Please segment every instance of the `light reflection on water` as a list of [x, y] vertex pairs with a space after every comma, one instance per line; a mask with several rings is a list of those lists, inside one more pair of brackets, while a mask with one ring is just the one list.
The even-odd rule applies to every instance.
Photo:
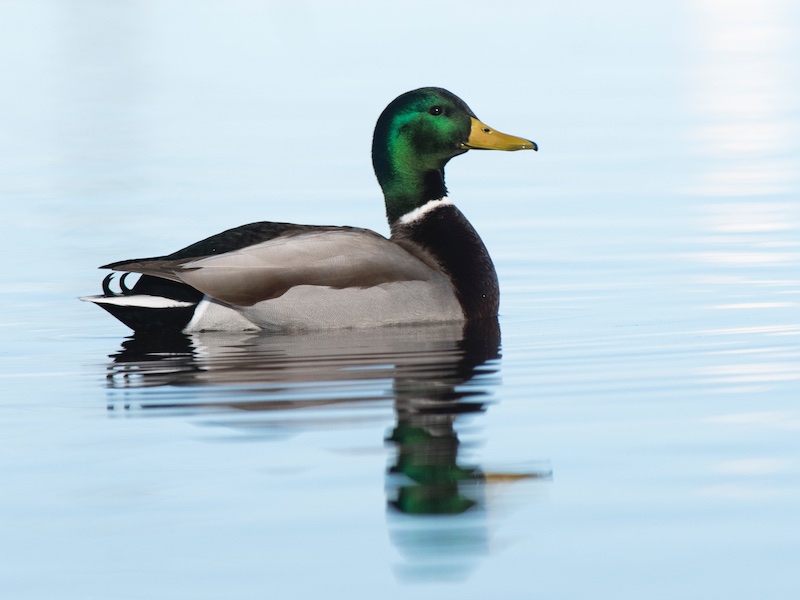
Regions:
[[793, 65], [784, 59], [795, 41], [791, 26], [792, 4], [785, 0], [769, 0], [765, 2], [735, 2], [735, 8], [728, 2], [717, 0], [702, 0], [691, 3], [690, 11], [697, 21], [699, 35], [693, 41], [697, 56], [693, 68], [694, 91], [692, 101], [694, 111], [704, 117], [691, 133], [691, 138], [710, 161], [693, 190], [695, 194], [726, 197], [749, 197], [785, 193], [797, 184], [796, 162], [786, 158], [792, 149], [798, 126], [788, 119], [793, 109]]

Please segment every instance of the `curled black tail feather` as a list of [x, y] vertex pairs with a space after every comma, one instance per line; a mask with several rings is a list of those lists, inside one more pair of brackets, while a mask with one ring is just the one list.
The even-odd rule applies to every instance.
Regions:
[[103, 279], [102, 283], [103, 297], [114, 297], [118, 295], [110, 289], [110, 283], [113, 278], [113, 273], [109, 274]]
[[119, 283], [122, 295], [131, 295], [132, 290], [125, 285], [125, 279], [130, 275], [129, 271], [122, 274]]
[[119, 280], [120, 291], [116, 292], [111, 289], [110, 285], [113, 280], [114, 273], [112, 273], [106, 276], [103, 280], [102, 284], [103, 296], [106, 297], [116, 297], [133, 295], [136, 284], [133, 288], [129, 288], [125, 283], [126, 278], [132, 273], [126, 272], [122, 274]]
[[131, 272], [126, 272], [121, 275], [119, 282], [120, 291], [115, 291], [111, 289], [114, 273], [107, 275], [102, 282], [103, 297], [116, 297], [138, 295], [147, 295], [158, 296], [186, 302], [198, 302], [203, 298], [203, 293], [186, 284], [172, 281], [153, 276], [142, 275], [132, 287], [128, 287], [125, 282]]

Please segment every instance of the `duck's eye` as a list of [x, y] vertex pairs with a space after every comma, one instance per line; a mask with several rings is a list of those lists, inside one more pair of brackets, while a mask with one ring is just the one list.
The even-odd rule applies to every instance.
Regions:
[[435, 105], [437, 106], [434, 106], [429, 109], [429, 113], [434, 116], [443, 114], [443, 109], [441, 106]]

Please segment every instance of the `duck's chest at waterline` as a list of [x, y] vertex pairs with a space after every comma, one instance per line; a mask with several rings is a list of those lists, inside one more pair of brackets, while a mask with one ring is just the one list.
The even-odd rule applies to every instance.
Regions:
[[493, 317], [497, 315], [499, 304], [499, 285], [493, 262], [480, 236], [456, 206], [445, 200], [432, 202], [401, 218], [392, 228], [392, 239], [411, 250], [415, 249], [437, 265], [449, 278], [465, 314], [468, 319]]

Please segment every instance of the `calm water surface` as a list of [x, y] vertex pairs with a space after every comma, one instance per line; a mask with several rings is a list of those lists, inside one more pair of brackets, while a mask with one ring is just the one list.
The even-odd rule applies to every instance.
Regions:
[[[660, 7], [620, 0], [611, 3], [405, 4], [400, 11], [355, 2], [346, 11], [315, 1], [284, 8], [247, 3], [4, 2], [0, 8], [0, 188], [4, 247], [0, 267], [0, 590], [2, 598], [401, 598], [797, 598], [800, 549], [800, 164], [798, 9], [787, 0], [673, 3]], [[503, 294], [500, 321], [473, 327], [436, 326], [286, 335], [216, 334], [139, 337], [77, 296], [99, 292], [99, 264], [132, 256], [164, 254], [228, 227], [264, 219], [387, 229], [368, 154], [374, 119], [393, 96], [421, 85], [443, 85], [463, 97], [486, 123], [539, 142], [540, 153], [468, 153], [447, 169], [451, 195], [481, 233], [496, 262]]]

